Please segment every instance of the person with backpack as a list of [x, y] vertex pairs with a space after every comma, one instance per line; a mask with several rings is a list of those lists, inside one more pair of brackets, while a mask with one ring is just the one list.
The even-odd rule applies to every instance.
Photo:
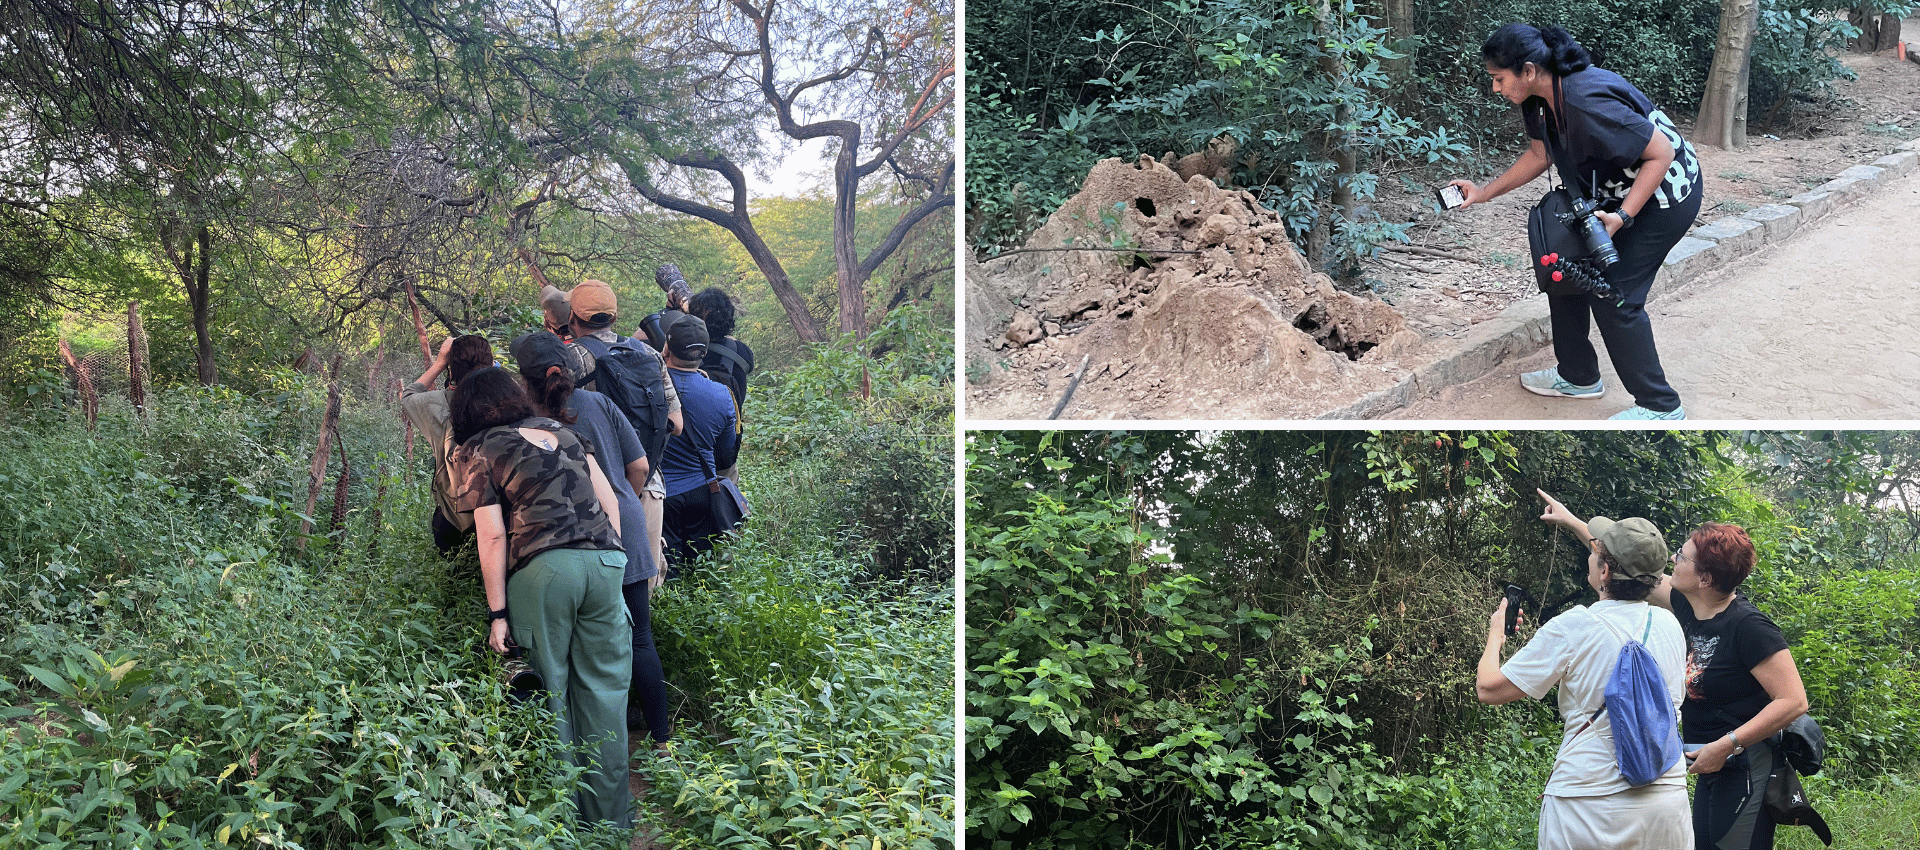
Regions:
[[675, 578], [686, 564], [711, 548], [711, 538], [727, 531], [724, 518], [715, 514], [712, 495], [722, 490], [719, 471], [736, 464], [739, 444], [732, 397], [725, 387], [696, 371], [709, 341], [704, 324], [696, 316], [684, 315], [668, 329], [667, 348], [669, 372], [686, 406], [686, 429], [668, 442], [662, 469], [666, 487], [666, 535], [670, 544], [669, 579]]
[[1656, 275], [1671, 248], [1687, 233], [1700, 209], [1704, 190], [1702, 171], [1694, 151], [1669, 118], [1646, 95], [1613, 71], [1593, 66], [1590, 54], [1561, 27], [1509, 22], [1487, 38], [1481, 52], [1494, 92], [1520, 107], [1530, 146], [1504, 173], [1483, 187], [1463, 178], [1451, 181], [1464, 195], [1462, 210], [1525, 185], [1555, 165], [1570, 192], [1601, 204], [1595, 216], [1604, 226], [1620, 258], [1604, 270], [1604, 280], [1617, 295], [1606, 297], [1576, 288], [1548, 292], [1556, 366], [1519, 376], [1523, 388], [1536, 394], [1567, 399], [1600, 399], [1605, 392], [1597, 356], [1589, 337], [1590, 322], [1597, 325], [1619, 377], [1635, 403], [1610, 419], [1677, 420], [1686, 418], [1679, 394], [1669, 385], [1659, 358], [1645, 304]]
[[641, 493], [651, 473], [642, 445], [626, 418], [605, 395], [575, 387], [569, 373], [563, 343], [556, 335], [543, 330], [516, 338], [509, 349], [538, 413], [560, 422], [582, 438], [613, 489], [619, 509], [622, 544], [628, 558], [620, 590], [630, 615], [632, 643], [632, 692], [627, 711], [627, 731], [649, 731], [655, 751], [664, 750], [672, 736], [664, 673], [652, 632], [650, 599], [665, 577], [651, 551]]
[[1476, 694], [1483, 703], [1501, 705], [1526, 697], [1542, 700], [1556, 684], [1564, 737], [1542, 797], [1538, 836], [1540, 850], [1690, 850], [1695, 846], [1686, 786], [1686, 768], [1675, 734], [1685, 672], [1685, 638], [1672, 613], [1646, 603], [1667, 562], [1668, 551], [1655, 526], [1643, 517], [1617, 521], [1597, 516], [1577, 532], [1590, 547], [1586, 580], [1600, 597], [1592, 606], [1576, 606], [1548, 620], [1504, 665], [1499, 662], [1505, 642], [1506, 599], [1495, 608], [1476, 675]]
[[[688, 313], [701, 319], [705, 324], [709, 337], [707, 352], [699, 368], [711, 379], [728, 387], [735, 402], [736, 435], [742, 435], [744, 428], [744, 403], [747, 392], [747, 380], [755, 365], [754, 354], [749, 346], [731, 335], [735, 327], [736, 318], [734, 306], [728, 294], [716, 287], [708, 287], [692, 297], [688, 304]], [[738, 464], [720, 470], [720, 475], [739, 485]]]
[[551, 321], [564, 305], [570, 334], [565, 351], [570, 374], [576, 386], [605, 394], [626, 417], [644, 446], [651, 472], [640, 495], [645, 508], [648, 538], [655, 564], [664, 564], [664, 484], [660, 474], [666, 437], [682, 430], [682, 411], [676, 387], [666, 378], [664, 359], [660, 353], [611, 331], [619, 313], [617, 298], [606, 283], [587, 278], [568, 293], [553, 292], [565, 296], [563, 305], [549, 295], [543, 295], [543, 308]]

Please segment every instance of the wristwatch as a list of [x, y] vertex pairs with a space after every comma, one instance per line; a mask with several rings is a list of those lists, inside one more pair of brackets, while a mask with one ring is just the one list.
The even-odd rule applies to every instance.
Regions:
[[1740, 741], [1735, 733], [1730, 731], [1727, 736], [1733, 743], [1733, 748], [1730, 755], [1739, 755], [1744, 751], [1745, 747]]
[[508, 619], [508, 609], [489, 610], [488, 617], [489, 622]]
[[1635, 220], [1634, 216], [1623, 209], [1619, 209], [1616, 213], [1622, 220], [1621, 230], [1630, 229], [1633, 225]]

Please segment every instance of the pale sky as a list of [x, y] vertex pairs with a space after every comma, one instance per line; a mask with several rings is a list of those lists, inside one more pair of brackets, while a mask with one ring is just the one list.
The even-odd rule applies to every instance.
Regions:
[[[819, 159], [830, 143], [838, 139], [825, 138], [811, 140], [791, 150], [780, 165], [767, 168], [750, 167], [745, 169], [749, 187], [749, 198], [754, 199], [777, 197], [799, 198], [806, 190], [820, 188], [825, 184], [832, 162]], [[768, 136], [769, 145], [777, 145], [783, 137], [776, 131], [762, 131]]]

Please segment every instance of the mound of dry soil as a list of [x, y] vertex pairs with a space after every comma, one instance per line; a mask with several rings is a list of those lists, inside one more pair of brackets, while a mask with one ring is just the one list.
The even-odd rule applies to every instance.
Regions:
[[1107, 159], [1093, 167], [1082, 187], [1020, 250], [966, 269], [969, 378], [966, 415], [972, 419], [1042, 419], [1053, 409], [1084, 357], [1089, 366], [1062, 419], [1287, 418], [1313, 415], [1395, 381], [1407, 371], [1399, 361], [1422, 341], [1390, 305], [1337, 291], [1324, 274], [1309, 273], [1275, 212], [1262, 208], [1246, 191], [1221, 189], [1203, 176], [1186, 181], [1149, 155], [1136, 162]]

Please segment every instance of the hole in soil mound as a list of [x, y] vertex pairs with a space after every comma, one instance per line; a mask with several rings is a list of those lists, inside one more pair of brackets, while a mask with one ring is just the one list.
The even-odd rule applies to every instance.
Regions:
[[1154, 202], [1149, 198], [1141, 197], [1136, 199], [1135, 205], [1142, 215], [1150, 218], [1156, 216], [1156, 208]]
[[1360, 338], [1348, 339], [1339, 325], [1330, 323], [1328, 310], [1324, 304], [1316, 303], [1301, 314], [1293, 323], [1294, 327], [1312, 336], [1319, 345], [1327, 350], [1345, 355], [1349, 361], [1359, 361], [1366, 352], [1378, 346], [1380, 340]]

